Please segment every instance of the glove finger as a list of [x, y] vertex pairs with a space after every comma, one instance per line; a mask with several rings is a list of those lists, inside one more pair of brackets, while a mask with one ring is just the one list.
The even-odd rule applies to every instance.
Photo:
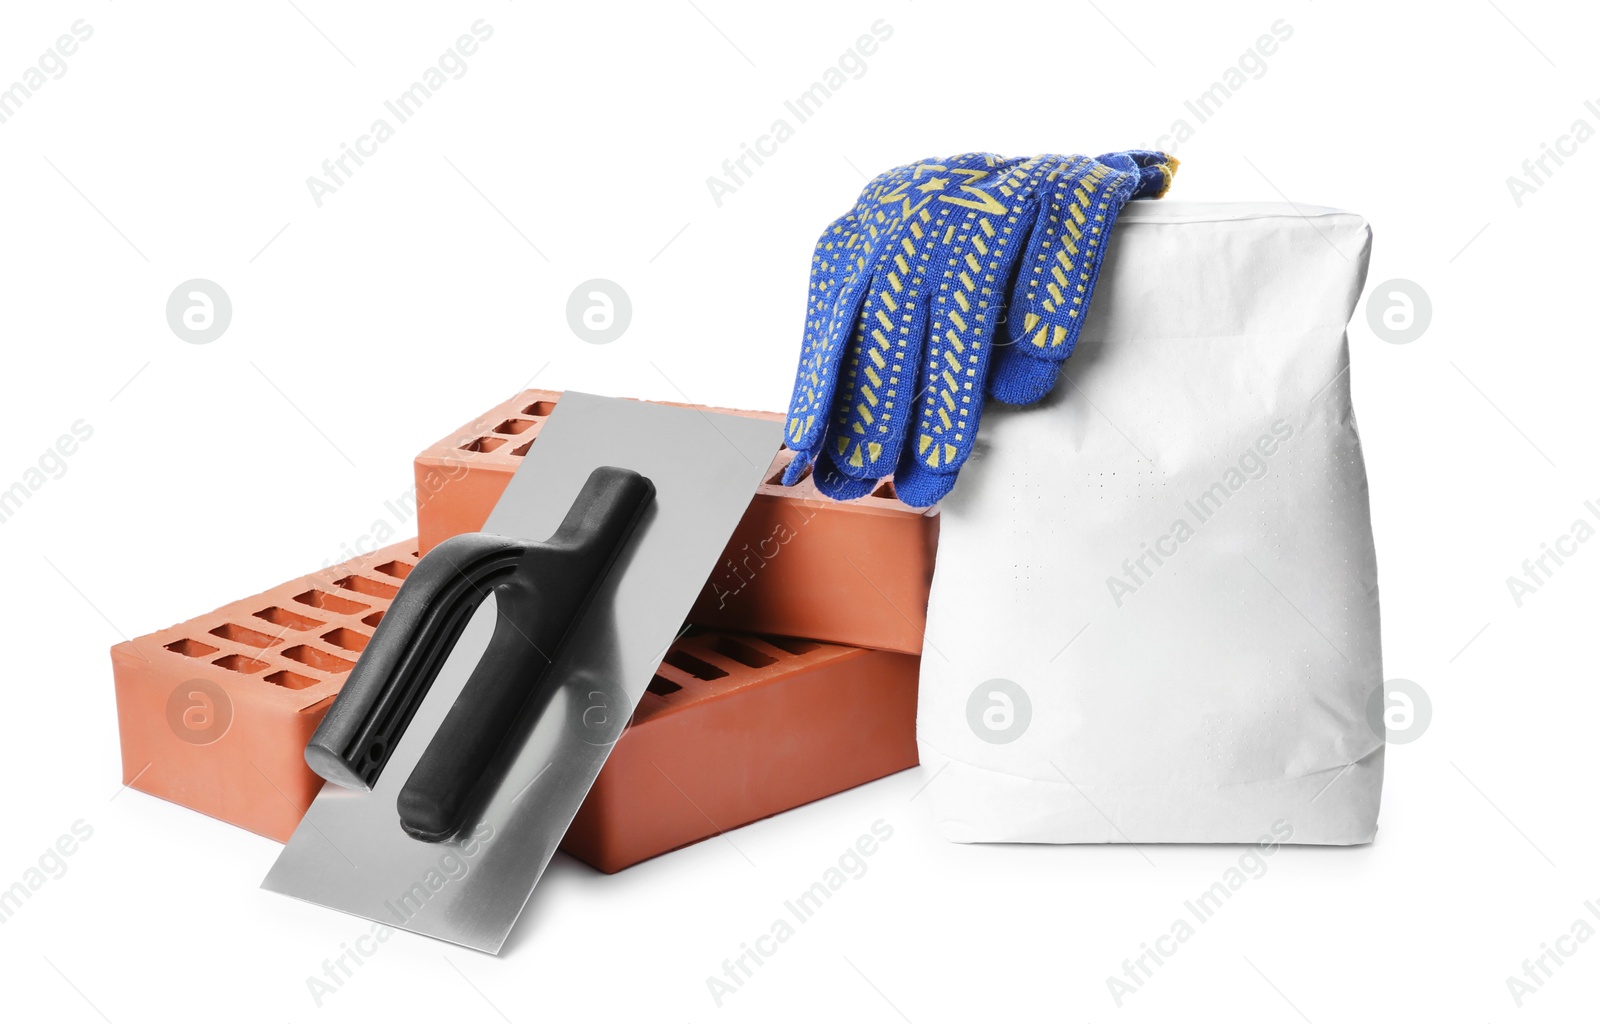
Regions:
[[994, 202], [975, 182], [992, 188], [1005, 180], [1000, 170], [1009, 164], [990, 154], [972, 152], [939, 164], [923, 164], [911, 181], [925, 178], [919, 186], [908, 183], [902, 191], [908, 198], [923, 197], [902, 211], [906, 225], [893, 250], [884, 250], [858, 319], [857, 340], [835, 399], [834, 422], [826, 451], [839, 473], [852, 478], [875, 481], [895, 472], [916, 406], [917, 392], [914, 387], [926, 346], [927, 326], [933, 291], [928, 273], [935, 252], [947, 242], [947, 231], [976, 205]]
[[[815, 289], [820, 303], [809, 307], [807, 334], [786, 434], [789, 447], [798, 451], [785, 473], [785, 482], [793, 484], [812, 466], [831, 429], [828, 416], [842, 400], [849, 411], [865, 377], [874, 389], [873, 397], [892, 404], [903, 391], [895, 364], [904, 360], [884, 358], [882, 367], [871, 354], [862, 355], [868, 334], [859, 341], [857, 327], [863, 315], [875, 321], [879, 312], [896, 317], [895, 305], [905, 300], [909, 248], [928, 245], [929, 216], [931, 198], [957, 175], [967, 181], [986, 176], [1004, 161], [992, 154], [969, 153], [945, 160], [925, 160], [888, 171], [864, 189], [850, 215], [853, 232], [827, 266], [819, 267], [814, 257], [813, 283], [826, 271], [827, 286]], [[902, 323], [903, 332], [889, 332], [880, 321], [876, 325], [894, 349], [906, 338], [921, 339], [921, 328]], [[894, 451], [879, 458], [878, 476], [886, 475], [896, 463]], [[839, 381], [840, 365], [856, 367], [856, 378], [841, 387]], [[875, 440], [856, 454], [863, 463], [882, 441]], [[862, 309], [873, 294], [873, 280], [881, 281], [873, 310]], [[817, 251], [827, 260], [827, 232]], [[880, 437], [902, 438], [903, 430], [891, 433], [879, 430]], [[871, 375], [861, 373], [862, 357], [871, 364]], [[851, 469], [851, 474], [872, 475], [865, 467]], [[915, 353], [908, 364], [914, 375]], [[880, 346], [877, 357], [887, 356]]]
[[819, 290], [820, 305], [811, 311], [786, 428], [787, 446], [814, 458], [827, 428], [827, 414], [834, 404], [840, 365], [845, 360], [855, 322], [861, 311], [876, 267], [882, 262], [882, 254], [894, 246], [905, 229], [905, 217], [914, 212], [900, 190], [919, 165], [907, 165], [879, 178], [863, 193], [853, 214], [853, 232], [841, 244], [838, 254], [827, 261], [828, 287]]
[[808, 295], [804, 335], [786, 429], [786, 441], [797, 450], [804, 445], [808, 426], [813, 424], [818, 410], [827, 408], [832, 395], [825, 391], [829, 381], [823, 367], [830, 357], [826, 344], [827, 335], [842, 284], [854, 270], [866, 237], [859, 224], [857, 212], [853, 209], [829, 225], [820, 237], [814, 250]]
[[845, 501], [867, 496], [877, 485], [876, 479], [860, 479], [843, 474], [826, 457], [818, 461], [814, 479], [819, 492], [832, 499]]
[[1039, 400], [1053, 388], [1061, 365], [1074, 349], [1087, 311], [1114, 219], [1138, 182], [1137, 172], [1127, 173], [1095, 160], [1076, 156], [1060, 168], [1041, 204], [1011, 296], [1008, 311], [1010, 344], [999, 350], [987, 385], [990, 395], [1009, 404], [1030, 404]]
[[1037, 192], [1060, 158], [1040, 157], [1014, 164], [1005, 176], [994, 181], [949, 224], [928, 269], [928, 281], [938, 284], [929, 311], [928, 339], [920, 372], [917, 414], [895, 472], [896, 489], [908, 503], [932, 504], [948, 490], [976, 440], [991, 349], [1005, 286], [1010, 282], [1023, 237], [1038, 211]]
[[[932, 507], [952, 488], [960, 466], [970, 452], [944, 440], [943, 425], [945, 418], [931, 419], [925, 409], [919, 409], [919, 422], [908, 426], [908, 436], [914, 432], [917, 441], [902, 446], [893, 476], [896, 497], [907, 505], [921, 508]], [[929, 357], [918, 369], [918, 395], [925, 399], [937, 398], [946, 414], [951, 412], [946, 400], [952, 392], [943, 377], [949, 372], [948, 363], [942, 368]], [[981, 400], [975, 400], [968, 406], [957, 404], [956, 409], [966, 412], [965, 418], [949, 415], [952, 424], [969, 428], [974, 438], [981, 415]]]
[[927, 295], [919, 290], [927, 263], [928, 238], [936, 224], [932, 214], [926, 207], [916, 213], [898, 251], [890, 259], [881, 274], [875, 276], [856, 322], [854, 343], [841, 375], [825, 454], [843, 475], [875, 481], [893, 472], [916, 397], [915, 384], [924, 346], [929, 305]]
[[840, 335], [840, 319], [852, 306], [857, 310], [864, 297], [863, 291], [846, 289], [825, 311], [818, 311], [815, 330], [808, 324], [805, 350], [802, 355], [786, 428], [786, 445], [802, 454], [795, 461], [810, 464], [819, 448], [826, 429], [828, 411], [833, 406], [839, 367], [846, 351], [845, 337]]

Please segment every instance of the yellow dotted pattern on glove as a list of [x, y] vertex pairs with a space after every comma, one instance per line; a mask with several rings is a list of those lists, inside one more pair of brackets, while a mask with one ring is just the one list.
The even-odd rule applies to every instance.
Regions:
[[[834, 224], [814, 255], [812, 280], [808, 303], [807, 333], [811, 343], [802, 363], [803, 398], [792, 411], [786, 428], [790, 443], [797, 443], [813, 429], [826, 395], [835, 390], [824, 386], [824, 368], [829, 366], [835, 344], [848, 343], [850, 358], [843, 370], [847, 377], [862, 371], [862, 323], [835, 339], [827, 334], [833, 313], [830, 302], [862, 274], [873, 272], [866, 261], [883, 235], [896, 233], [909, 220], [911, 234], [927, 230], [926, 208], [933, 198], [924, 178], [935, 180], [944, 171], [971, 179], [990, 173], [986, 170], [950, 166], [981, 158], [991, 167], [998, 159], [988, 154], [968, 153], [944, 161], [913, 164], [882, 175], [864, 190], [852, 211]], [[840, 383], [839, 398], [860, 394], [854, 377]], [[904, 330], [884, 334], [892, 340], [888, 348], [914, 340]], [[898, 376], [898, 372], [890, 373], [868, 354], [879, 380]], [[871, 399], [879, 398], [879, 388], [891, 400], [898, 396], [887, 394], [889, 384], [875, 384]], [[874, 404], [865, 394], [859, 396], [870, 410]], [[903, 286], [908, 274], [896, 267]], [[886, 349], [880, 345], [878, 356], [886, 356]], [[905, 300], [896, 296], [895, 301], [903, 306]], [[882, 271], [882, 257], [876, 268]]]
[[1052, 316], [1049, 323], [1037, 312], [1024, 313], [1023, 332], [1026, 342], [1040, 349], [1059, 348], [1069, 336], [1069, 329], [1059, 318], [1075, 319], [1083, 315], [1087, 292], [1109, 206], [1108, 198], [1128, 177], [1097, 161], [1084, 160], [1054, 170], [1045, 178], [1049, 183], [1082, 170], [1082, 177], [1066, 196], [1060, 188], [1051, 189], [1043, 226], [1045, 236], [1032, 266], [1026, 269], [1029, 288], [1024, 297]]
[[829, 300], [841, 278], [847, 279], [860, 269], [862, 244], [877, 235], [877, 225], [862, 225], [853, 212], [833, 225], [814, 253], [806, 326], [811, 345], [803, 360], [802, 378], [805, 388], [802, 403], [794, 410], [788, 425], [788, 434], [791, 441], [797, 441], [814, 425], [821, 396], [820, 368], [828, 350], [828, 340], [824, 334], [832, 312]]
[[839, 425], [848, 432], [835, 437], [835, 449], [846, 465], [859, 469], [882, 456], [883, 440], [900, 395], [907, 354], [914, 354], [921, 340], [911, 335], [920, 299], [918, 292], [922, 279], [917, 261], [918, 251], [929, 232], [933, 218], [924, 201], [916, 206], [886, 271], [874, 281], [857, 322], [854, 339], [840, 380], [836, 407]]
[[807, 335], [812, 340], [803, 362], [802, 377], [806, 389], [800, 406], [792, 410], [787, 429], [790, 442], [797, 442], [813, 428], [824, 399], [822, 368], [827, 365], [835, 341], [827, 335], [833, 312], [831, 301], [860, 274], [868, 271], [865, 256], [884, 233], [892, 231], [899, 225], [896, 211], [885, 212], [880, 206], [883, 197], [894, 190], [896, 175], [884, 175], [885, 180], [867, 188], [852, 211], [833, 225], [814, 253], [811, 286], [808, 301]]
[[919, 354], [922, 337], [913, 335], [927, 263], [939, 226], [929, 206], [955, 176], [977, 181], [990, 172], [979, 168], [955, 168], [943, 163], [918, 164], [909, 179], [881, 197], [880, 203], [898, 206], [897, 215], [907, 225], [895, 251], [883, 255], [859, 318], [835, 402], [834, 451], [842, 465], [857, 469], [877, 463], [890, 439], [892, 417], [902, 394], [907, 357]]
[[1005, 247], [1012, 243], [1027, 193], [1023, 187], [1040, 172], [1041, 157], [1019, 163], [1000, 184], [986, 191], [971, 185], [962, 186], [962, 194], [944, 198], [947, 203], [968, 208], [969, 212], [947, 226], [941, 245], [954, 246], [942, 272], [929, 331], [930, 339], [916, 455], [931, 469], [953, 463], [968, 433], [975, 404], [981, 404], [983, 383], [979, 374], [984, 361], [988, 319], [997, 291], [1006, 284], [998, 279]]

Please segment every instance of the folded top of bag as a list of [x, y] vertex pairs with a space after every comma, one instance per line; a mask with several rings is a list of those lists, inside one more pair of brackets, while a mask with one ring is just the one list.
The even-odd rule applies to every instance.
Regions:
[[1084, 342], [1109, 342], [1131, 337], [1189, 339], [1232, 336], [1241, 332], [1300, 334], [1312, 326], [1344, 327], [1363, 286], [1372, 233], [1364, 217], [1347, 211], [1295, 203], [1174, 202], [1128, 204], [1110, 245], [1103, 273], [1114, 285], [1119, 300], [1096, 303]]

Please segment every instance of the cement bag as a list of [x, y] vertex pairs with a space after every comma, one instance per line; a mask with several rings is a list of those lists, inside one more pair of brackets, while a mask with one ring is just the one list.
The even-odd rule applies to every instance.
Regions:
[[920, 756], [932, 779], [924, 793], [946, 838], [961, 842], [1252, 842], [1287, 830], [1294, 843], [1357, 844], [1373, 840], [1380, 798], [1384, 743], [1367, 710], [1381, 684], [1378, 592], [1366, 477], [1351, 403], [1345, 328], [1362, 288], [1370, 246], [1370, 229], [1358, 215], [1315, 207], [1160, 202], [1129, 204], [1119, 219], [1080, 342], [1051, 396], [1027, 409], [988, 404], [977, 449], [941, 508], [941, 535], [923, 653], [918, 724]]

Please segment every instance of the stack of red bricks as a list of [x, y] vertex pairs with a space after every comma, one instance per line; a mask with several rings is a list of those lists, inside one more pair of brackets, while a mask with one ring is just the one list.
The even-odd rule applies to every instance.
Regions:
[[[563, 842], [563, 849], [607, 873], [916, 764], [915, 716], [918, 661], [938, 518], [903, 505], [886, 489], [855, 502], [836, 503], [820, 497], [809, 480], [783, 487], [780, 476], [792, 453], [780, 451], [690, 615], [693, 627], [671, 648]], [[525, 391], [420, 453], [415, 462], [419, 535], [113, 648], [125, 784], [285, 842], [323, 783], [304, 762], [304, 747], [417, 558], [451, 535], [479, 530], [559, 399], [559, 392]]]

